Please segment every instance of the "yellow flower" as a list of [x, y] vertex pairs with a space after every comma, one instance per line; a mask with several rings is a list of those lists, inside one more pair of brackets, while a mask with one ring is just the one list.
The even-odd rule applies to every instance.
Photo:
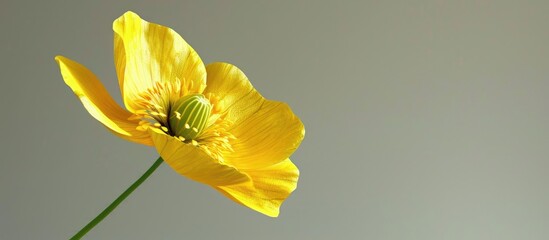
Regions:
[[304, 126], [285, 103], [267, 100], [258, 93], [241, 70], [229, 63], [213, 63], [205, 66], [195, 51], [183, 38], [170, 28], [145, 21], [133, 12], [128, 12], [113, 22], [114, 38], [114, 54], [115, 66], [126, 111], [116, 103], [93, 73], [82, 65], [63, 56], [56, 56], [64, 80], [81, 101], [89, 113], [115, 135], [130, 141], [155, 147], [166, 163], [178, 173], [196, 181], [209, 185], [229, 198], [252, 209], [272, 217], [278, 216], [280, 205], [296, 187], [299, 173], [298, 169], [289, 159], [304, 137]]

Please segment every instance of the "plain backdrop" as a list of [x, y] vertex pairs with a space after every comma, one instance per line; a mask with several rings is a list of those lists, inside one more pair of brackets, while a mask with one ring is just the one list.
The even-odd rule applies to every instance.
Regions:
[[97, 74], [117, 101], [121, 103], [113, 61], [112, 21], [128, 10], [138, 13], [144, 19], [174, 28], [195, 48], [205, 62], [224, 61], [240, 66], [263, 96], [288, 103], [305, 124], [307, 134], [301, 146], [291, 158], [302, 171], [298, 188], [284, 204], [279, 218], [269, 218], [232, 202], [207, 186], [188, 180], [163, 165], [115, 211], [87, 235], [87, 239], [466, 239], [549, 239], [549, 40], [549, 1], [463, 0], [385, 1], [3, 1], [0, 5], [0, 73], [1, 144], [0, 171], [0, 239], [67, 239], [95, 216], [151, 165], [158, 155], [154, 149], [130, 143], [114, 136], [88, 114], [61, 78], [54, 56], [61, 54], [80, 62]]

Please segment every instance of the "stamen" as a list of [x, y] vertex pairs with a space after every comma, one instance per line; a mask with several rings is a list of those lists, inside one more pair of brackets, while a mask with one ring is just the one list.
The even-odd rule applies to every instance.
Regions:
[[230, 121], [226, 120], [224, 116], [219, 116], [213, 124], [203, 131], [200, 136], [196, 139], [199, 143], [199, 147], [206, 152], [211, 156], [220, 162], [225, 162], [223, 156], [225, 152], [230, 152], [234, 151], [231, 145], [231, 140], [236, 138], [227, 130], [232, 123]]
[[228, 130], [231, 123], [225, 119], [225, 105], [222, 99], [212, 93], [208, 93], [205, 95], [199, 94], [204, 90], [206, 86], [184, 78], [181, 79], [177, 78], [172, 81], [158, 81], [150, 88], [140, 93], [135, 102], [137, 110], [129, 118], [133, 120], [141, 119], [136, 129], [142, 131], [147, 131], [149, 127], [158, 128], [182, 142], [202, 149], [206, 153], [221, 162], [225, 161], [223, 158], [224, 152], [233, 151], [231, 144], [231, 140], [235, 138]]

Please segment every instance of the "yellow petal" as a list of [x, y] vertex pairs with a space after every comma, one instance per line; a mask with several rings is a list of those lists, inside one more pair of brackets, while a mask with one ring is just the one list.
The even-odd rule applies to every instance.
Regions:
[[224, 157], [227, 163], [241, 169], [255, 169], [273, 165], [289, 157], [298, 147], [304, 136], [304, 126], [291, 110], [287, 104], [275, 101], [265, 100], [252, 86], [244, 74], [235, 66], [225, 63], [215, 63], [207, 66], [208, 78], [208, 85], [205, 91], [215, 93], [225, 103], [228, 120], [234, 123], [228, 130], [237, 138], [230, 143], [235, 151], [225, 153]]
[[116, 135], [131, 141], [147, 145], [153, 145], [150, 136], [147, 132], [135, 130], [138, 125], [138, 120], [127, 120], [132, 114], [122, 108], [115, 102], [101, 83], [92, 72], [82, 65], [76, 62], [62, 56], [56, 56], [55, 59], [59, 65], [62, 76], [65, 82], [79, 98], [87, 110], [92, 116], [103, 124]]
[[184, 143], [174, 137], [170, 136], [155, 128], [149, 128], [156, 149], [167, 164], [178, 173], [187, 177], [193, 180], [214, 186], [218, 186], [242, 183], [244, 184], [250, 181], [249, 177], [245, 174], [240, 172], [235, 168], [221, 163], [211, 157], [199, 148], [191, 144]]
[[206, 82], [205, 67], [199, 56], [189, 44], [178, 34], [170, 28], [142, 20], [138, 15], [132, 12], [128, 12], [113, 22], [114, 37], [114, 45], [115, 65], [125, 105], [130, 111], [134, 111], [138, 108], [133, 104], [139, 93], [151, 87], [157, 82], [166, 82], [179, 80], [183, 82], [187, 90], [199, 93], [203, 91]]
[[234, 65], [227, 63], [218, 62], [216, 63], [212, 63], [206, 66], [207, 76], [207, 86], [204, 92], [207, 93], [213, 93], [221, 100], [226, 118], [228, 120], [236, 124], [243, 120], [246, 117], [256, 112], [261, 106], [265, 100], [254, 88], [244, 73]]
[[226, 154], [224, 156], [228, 163], [233, 165], [240, 169], [253, 169], [268, 166], [279, 162], [289, 157], [299, 146], [304, 136], [304, 127], [300, 120], [295, 116], [287, 104], [266, 100], [259, 110], [228, 130], [237, 138], [230, 143], [234, 151]]
[[299, 175], [299, 170], [288, 158], [278, 164], [265, 168], [254, 170], [247, 170], [246, 173], [251, 177], [253, 184], [240, 184], [225, 186], [219, 186], [214, 188], [226, 196], [241, 204], [271, 217], [277, 217], [279, 214], [279, 209], [284, 200], [296, 189]]

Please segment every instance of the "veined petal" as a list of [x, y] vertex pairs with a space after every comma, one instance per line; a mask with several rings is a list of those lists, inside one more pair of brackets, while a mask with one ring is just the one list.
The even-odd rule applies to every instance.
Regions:
[[226, 119], [235, 124], [237, 124], [248, 116], [256, 112], [261, 106], [265, 100], [254, 88], [244, 73], [234, 65], [227, 63], [217, 62], [206, 65], [207, 77], [207, 86], [204, 92], [207, 93], [213, 93], [218, 97], [223, 106], [224, 112], [222, 113], [226, 114]]
[[184, 89], [192, 93], [201, 93], [205, 87], [206, 77], [204, 64], [196, 52], [179, 34], [167, 27], [145, 21], [133, 12], [128, 12], [113, 22], [114, 37], [114, 45], [115, 65], [125, 105], [132, 112], [138, 109], [133, 103], [140, 93], [152, 87], [156, 82], [181, 81]]
[[59, 65], [62, 76], [65, 82], [79, 98], [88, 112], [116, 135], [131, 141], [147, 145], [152, 145], [152, 141], [149, 134], [146, 132], [135, 130], [140, 120], [129, 120], [131, 113], [123, 109], [115, 102], [101, 83], [92, 72], [82, 65], [76, 62], [62, 56], [56, 56], [55, 59]]
[[225, 105], [226, 116], [233, 124], [228, 130], [237, 138], [230, 143], [234, 151], [223, 154], [226, 162], [240, 169], [255, 169], [273, 165], [289, 157], [297, 148], [303, 139], [305, 131], [302, 123], [291, 110], [287, 104], [264, 99], [253, 87], [245, 75], [235, 66], [225, 63], [216, 63], [207, 66], [208, 78], [208, 85], [205, 91], [213, 93], [221, 99]]
[[170, 136], [155, 128], [148, 128], [154, 143], [157, 150], [166, 163], [178, 173], [196, 181], [201, 182], [213, 186], [220, 186], [241, 183], [245, 185], [250, 181], [249, 177], [235, 168], [221, 163], [208, 155], [199, 148], [192, 145], [184, 143], [174, 137]]
[[289, 157], [299, 146], [304, 136], [305, 132], [304, 127], [300, 120], [295, 116], [287, 104], [273, 101], [266, 100], [256, 112], [228, 130], [237, 138], [230, 143], [234, 151], [226, 153], [224, 156], [227, 162], [235, 166], [240, 169], [253, 169], [273, 165]]
[[288, 159], [277, 164], [266, 168], [245, 171], [251, 177], [253, 184], [240, 184], [225, 186], [220, 186], [214, 188], [226, 196], [241, 204], [271, 217], [277, 217], [279, 214], [279, 209], [284, 200], [296, 189], [299, 175], [299, 169]]

